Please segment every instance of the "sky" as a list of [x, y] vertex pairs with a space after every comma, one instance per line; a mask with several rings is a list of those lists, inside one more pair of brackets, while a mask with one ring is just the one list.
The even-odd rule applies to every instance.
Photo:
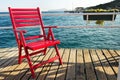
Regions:
[[1, 8], [0, 6], [0, 12], [4, 12], [8, 11], [8, 7], [20, 8], [24, 7], [22, 8], [27, 8], [40, 7], [41, 11], [55, 10], [60, 9], [64, 9], [64, 8], [68, 10], [71, 10], [75, 8], [76, 7], [84, 7], [95, 6], [96, 5], [105, 3], [113, 1], [114, 0], [1, 0], [0, 3]]

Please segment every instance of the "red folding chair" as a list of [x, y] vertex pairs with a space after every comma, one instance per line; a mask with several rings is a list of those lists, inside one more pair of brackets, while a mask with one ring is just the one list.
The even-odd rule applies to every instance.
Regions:
[[[13, 29], [15, 36], [18, 46], [19, 53], [18, 62], [20, 64], [23, 58], [26, 58], [28, 62], [33, 79], [35, 76], [35, 74], [34, 69], [35, 69], [45, 64], [52, 62], [57, 59], [59, 60], [60, 64], [62, 64], [62, 62], [58, 49], [57, 44], [60, 44], [60, 41], [59, 40], [55, 40], [54, 35], [52, 31], [52, 28], [57, 28], [57, 26], [47, 26], [45, 27], [42, 21], [41, 12], [40, 14], [40, 9], [38, 8], [10, 8], [9, 6], [9, 10], [11, 21], [12, 21]], [[56, 56], [47, 60], [48, 61], [40, 62], [39, 64], [33, 65], [33, 63], [31, 61], [30, 57], [33, 55], [35, 55], [39, 53], [44, 53], [45, 55], [47, 48], [50, 46], [54, 46], [54, 47], [56, 51]], [[42, 34], [34, 36], [30, 36], [26, 37], [23, 35], [28, 31], [24, 30], [24, 27], [29, 27], [31, 26], [40, 26], [41, 30], [42, 30]], [[48, 28], [48, 33], [46, 36], [45, 28]], [[25, 52], [25, 55], [22, 55], [22, 47]], [[27, 42], [27, 40], [32, 40], [34, 41], [30, 42]], [[33, 52], [31, 53], [27, 50], [32, 50]], [[37, 40], [33, 40], [34, 39], [37, 39]], [[40, 38], [39, 41], [38, 38], [39, 38]], [[23, 29], [18, 29], [21, 28]]]

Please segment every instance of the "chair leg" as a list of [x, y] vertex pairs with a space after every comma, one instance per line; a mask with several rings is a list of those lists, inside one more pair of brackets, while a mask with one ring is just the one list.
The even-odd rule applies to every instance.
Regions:
[[19, 51], [18, 62], [18, 64], [21, 64], [22, 60], [22, 56], [21, 58], [22, 54], [22, 47], [20, 47], [22, 46], [18, 47]]
[[30, 69], [31, 73], [32, 73], [32, 77], [35, 78], [35, 74], [32, 63], [30, 59], [30, 56], [27, 49], [25, 49], [26, 57], [27, 58]]
[[44, 56], [46, 54], [47, 48], [45, 48], [44, 51]]
[[62, 63], [63, 65], [62, 60], [60, 56], [57, 45], [55, 45], [55, 49], [57, 54], [59, 58], [60, 65], [62, 65]]

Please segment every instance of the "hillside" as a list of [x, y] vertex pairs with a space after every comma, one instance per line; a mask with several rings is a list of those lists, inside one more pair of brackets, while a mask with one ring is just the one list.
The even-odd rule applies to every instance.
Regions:
[[112, 1], [107, 3], [101, 4], [95, 6], [91, 6], [86, 8], [80, 7], [76, 7], [75, 10], [71, 11], [65, 11], [63, 12], [76, 13], [82, 12], [86, 9], [119, 9], [120, 11], [120, 0], [114, 0]]
[[100, 8], [105, 9], [111, 9], [116, 8], [120, 10], [120, 0], [116, 0], [112, 1], [108, 3], [98, 5], [90, 7], [87, 7], [87, 9], [91, 9], [89, 8], [96, 9]]

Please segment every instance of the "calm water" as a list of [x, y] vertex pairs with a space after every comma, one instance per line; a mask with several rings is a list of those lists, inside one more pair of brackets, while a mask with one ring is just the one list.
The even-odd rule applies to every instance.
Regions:
[[[96, 48], [103, 49], [120, 49], [120, 28], [58, 28], [53, 30], [57, 39], [60, 39], [61, 43], [59, 46], [59, 47], [66, 48], [91, 48], [98, 49]], [[50, 25], [67, 26], [86, 26], [86, 23], [83, 19], [83, 17], [81, 16], [43, 16], [43, 20], [45, 25]], [[6, 29], [8, 30], [0, 30], [0, 48], [7, 47], [11, 47], [16, 46], [16, 42], [12, 31], [11, 29]], [[11, 27], [11, 24], [9, 16], [0, 16], [0, 27]], [[38, 29], [28, 29], [31, 31], [32, 35], [37, 34], [39, 34]], [[119, 25], [120, 24], [119, 19], [120, 19], [120, 15], [118, 16], [117, 16], [115, 21], [114, 23], [115, 25]], [[104, 26], [105, 25], [110, 26], [111, 24], [111, 22], [105, 22]], [[95, 22], [91, 22], [87, 25], [96, 25]], [[29, 32], [28, 35], [30, 34]], [[52, 12], [51, 14], [53, 14]]]

